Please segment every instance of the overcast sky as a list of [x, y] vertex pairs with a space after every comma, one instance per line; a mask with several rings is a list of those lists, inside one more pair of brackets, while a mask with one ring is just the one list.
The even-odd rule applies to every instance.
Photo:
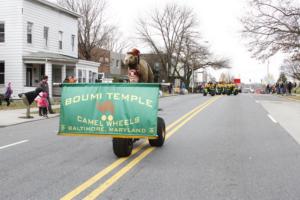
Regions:
[[[263, 63], [251, 58], [251, 54], [247, 51], [247, 47], [240, 35], [241, 25], [239, 19], [245, 14], [247, 6], [247, 0], [164, 0], [132, 0], [128, 1], [114, 0], [109, 0], [111, 15], [118, 23], [122, 31], [128, 36], [134, 35], [136, 27], [135, 24], [136, 20], [141, 16], [155, 8], [163, 7], [167, 2], [176, 2], [181, 5], [185, 5], [193, 8], [200, 22], [199, 28], [204, 40], [208, 40], [213, 52], [221, 56], [226, 56], [232, 60], [232, 69], [229, 71], [236, 77], [240, 77], [243, 82], [259, 82], [267, 75], [267, 63]], [[270, 72], [277, 80], [281, 60], [279, 57], [270, 59]], [[214, 73], [217, 77], [221, 71]], [[135, 45], [142, 48], [142, 45]]]
[[[225, 56], [231, 59], [232, 68], [230, 71], [236, 78], [240, 77], [243, 82], [260, 82], [267, 75], [267, 63], [263, 63], [251, 58], [251, 54], [247, 51], [247, 47], [240, 35], [241, 25], [239, 20], [245, 13], [247, 6], [246, 0], [126, 0], [108, 0], [109, 6], [108, 15], [113, 22], [118, 24], [125, 36], [130, 37], [134, 37], [136, 30], [136, 22], [139, 17], [145, 15], [155, 8], [163, 7], [167, 2], [175, 2], [181, 5], [185, 5], [194, 9], [200, 23], [199, 28], [204, 40], [207, 40], [213, 51], [215, 53], [221, 56]], [[277, 80], [279, 73], [279, 69], [282, 58], [277, 57], [269, 60], [270, 72]], [[136, 47], [143, 49], [143, 45], [137, 44]], [[215, 73], [217, 80], [221, 71]]]

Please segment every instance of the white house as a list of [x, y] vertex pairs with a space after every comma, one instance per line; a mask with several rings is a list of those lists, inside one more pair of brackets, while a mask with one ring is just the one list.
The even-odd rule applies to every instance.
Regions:
[[60, 83], [69, 75], [74, 75], [82, 82], [89, 82], [94, 80], [95, 74], [98, 70], [99, 63], [96, 63], [78, 60], [78, 35], [78, 19], [81, 15], [65, 9], [57, 5], [44, 0], [0, 0], [0, 92], [2, 92], [7, 84], [11, 81], [14, 92], [14, 98], [19, 93], [34, 90], [43, 75], [48, 75], [48, 79], [50, 96], [58, 94], [57, 88], [53, 88], [53, 83]]
[[194, 71], [194, 82], [197, 86], [200, 83], [207, 82], [208, 80], [208, 74], [206, 69], [198, 69]]
[[121, 75], [121, 69], [122, 61], [124, 60], [125, 56], [125, 54], [124, 54], [113, 52], [111, 50], [110, 55], [110, 73], [112, 74], [116, 74]]

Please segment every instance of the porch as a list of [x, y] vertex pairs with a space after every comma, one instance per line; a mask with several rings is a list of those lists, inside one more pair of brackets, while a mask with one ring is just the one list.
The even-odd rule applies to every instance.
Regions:
[[76, 77], [76, 64], [78, 59], [58, 54], [56, 54], [37, 52], [39, 53], [32, 53], [29, 55], [23, 57], [23, 69], [25, 73], [23, 78], [24, 82], [24, 92], [32, 91], [36, 88], [44, 75], [48, 75], [49, 93], [50, 97], [60, 96], [61, 90], [59, 86], [55, 86], [56, 83], [62, 83], [66, 77], [71, 76]]
[[92, 62], [91, 61], [79, 60], [75, 58], [62, 55], [58, 54], [47, 53], [41, 52], [37, 52], [23, 57], [24, 78], [24, 92], [32, 91], [36, 88], [44, 75], [48, 75], [49, 93], [49, 97], [56, 97], [61, 95], [61, 88], [56, 84], [63, 83], [66, 77], [73, 76], [76, 78], [79, 83], [89, 83], [94, 82], [98, 77], [98, 68], [100, 65], [100, 63]]

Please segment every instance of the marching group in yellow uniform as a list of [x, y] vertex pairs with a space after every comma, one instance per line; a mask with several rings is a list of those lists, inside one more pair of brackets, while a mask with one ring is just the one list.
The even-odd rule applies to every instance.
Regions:
[[222, 82], [216, 83], [209, 82], [205, 84], [203, 94], [205, 97], [208, 94], [213, 95], [211, 96], [225, 94], [230, 95], [232, 94], [237, 95], [239, 91], [237, 85], [233, 83], [226, 83]]

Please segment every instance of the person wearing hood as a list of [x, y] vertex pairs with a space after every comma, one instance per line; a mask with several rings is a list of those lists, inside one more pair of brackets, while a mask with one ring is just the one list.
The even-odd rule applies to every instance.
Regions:
[[36, 102], [39, 109], [39, 115], [41, 116], [49, 118], [48, 117], [48, 111], [47, 113], [48, 109], [47, 109], [49, 105], [47, 98], [48, 96], [49, 95], [45, 92], [40, 92], [38, 96], [35, 99]]
[[9, 82], [7, 87], [6, 90], [5, 94], [4, 95], [4, 99], [7, 103], [7, 106], [11, 105], [10, 104], [10, 99], [13, 92], [11, 85], [11, 82]]

